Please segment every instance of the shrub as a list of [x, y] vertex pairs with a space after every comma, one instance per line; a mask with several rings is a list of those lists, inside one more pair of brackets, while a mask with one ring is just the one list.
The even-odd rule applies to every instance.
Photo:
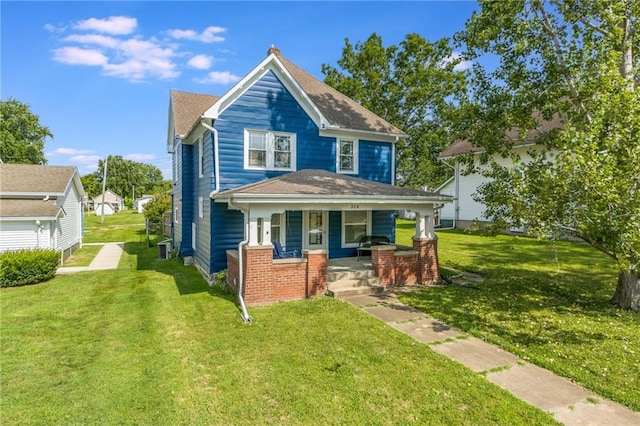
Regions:
[[24, 249], [23, 250], [9, 251], [0, 253], [0, 287], [10, 287], [38, 283], [53, 278], [59, 265], [60, 255], [57, 251], [50, 249], [36, 249], [32, 250]]
[[152, 223], [162, 223], [163, 219], [163, 213], [167, 211], [171, 211], [172, 206], [171, 203], [171, 196], [166, 193], [161, 193], [155, 195], [153, 199], [146, 204], [144, 208], [144, 216]]

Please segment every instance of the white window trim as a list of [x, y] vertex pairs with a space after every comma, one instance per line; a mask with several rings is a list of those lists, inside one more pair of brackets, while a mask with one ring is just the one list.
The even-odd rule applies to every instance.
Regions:
[[[359, 140], [357, 139], [346, 137], [336, 137], [336, 172], [340, 174], [358, 174], [359, 156]], [[353, 166], [354, 166], [352, 171], [348, 170], [340, 170], [340, 142], [341, 140], [353, 142]]]
[[197, 142], [198, 146], [198, 168], [199, 176], [200, 178], [204, 177], [204, 142], [202, 137], [200, 137]]
[[[347, 211], [342, 211], [341, 228], [341, 248], [358, 248], [358, 242], [352, 243], [345, 243], [345, 228], [346, 224], [345, 215]], [[366, 222], [367, 230], [366, 234], [371, 236], [372, 228], [372, 211], [366, 209]], [[358, 210], [348, 210], [351, 211], [360, 211]]]
[[[280, 223], [278, 226], [280, 229], [280, 238], [278, 241], [284, 246], [282, 247], [286, 247], [286, 213], [276, 213], [271, 216], [276, 216], [276, 215], [280, 217]], [[273, 233], [271, 230], [272, 239], [273, 241]], [[271, 223], [272, 229], [273, 227], [273, 220]]]
[[204, 200], [202, 196], [198, 197], [198, 214], [200, 218], [203, 218], [204, 216]]
[[[296, 171], [296, 166], [297, 136], [295, 133], [285, 132], [268, 131], [257, 129], [244, 129], [244, 169], [251, 170], [271, 170]], [[266, 167], [249, 166], [249, 134], [253, 132], [266, 134]], [[291, 137], [290, 154], [291, 167], [287, 168], [278, 168], [274, 166], [275, 148], [274, 140], [277, 135], [287, 136]]]
[[174, 223], [177, 224], [179, 223], [178, 216], [179, 218], [179, 207], [175, 206], [177, 207], [174, 207]]

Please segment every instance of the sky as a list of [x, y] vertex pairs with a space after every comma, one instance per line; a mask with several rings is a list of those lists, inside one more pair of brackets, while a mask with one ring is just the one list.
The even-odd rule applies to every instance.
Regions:
[[222, 96], [265, 58], [271, 44], [278, 48], [284, 56], [322, 81], [321, 65], [328, 64], [336, 67], [347, 37], [352, 43], [364, 41], [374, 32], [380, 35], [385, 46], [397, 45], [410, 33], [417, 33], [431, 41], [459, 32], [478, 5], [473, 1], [349, 2], [325, 1], [321, 2], [165, 1], [95, 1], [43, 2], [2, 0], [0, 4], [0, 99], [14, 98], [27, 104], [55, 136], [46, 140], [45, 153], [49, 165], [75, 165], [82, 176], [96, 170], [98, 160], [112, 154], [154, 165], [169, 179], [171, 172], [171, 156], [166, 153], [169, 95], [171, 89]]

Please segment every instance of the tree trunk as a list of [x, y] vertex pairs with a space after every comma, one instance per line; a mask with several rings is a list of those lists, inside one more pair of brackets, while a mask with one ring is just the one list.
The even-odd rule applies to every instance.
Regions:
[[631, 309], [640, 313], [640, 278], [637, 270], [632, 270], [630, 271], [620, 271], [619, 274], [617, 287], [611, 303], [623, 309]]

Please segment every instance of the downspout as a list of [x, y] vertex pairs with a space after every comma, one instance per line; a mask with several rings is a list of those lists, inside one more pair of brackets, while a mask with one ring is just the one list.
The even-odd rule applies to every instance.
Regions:
[[243, 259], [243, 255], [242, 248], [248, 243], [249, 237], [249, 214], [248, 210], [235, 205], [229, 199], [228, 203], [229, 207], [240, 210], [243, 214], [244, 230], [244, 238], [238, 245], [239, 280], [238, 287], [238, 300], [241, 310], [241, 315], [243, 322], [247, 323], [252, 321], [253, 319], [248, 313], [243, 297], [244, 288]]
[[201, 117], [200, 124], [206, 129], [212, 132], [213, 136], [214, 162], [214, 179], [215, 179], [213, 191], [210, 194], [210, 198], [211, 198], [220, 192], [220, 180], [219, 153], [219, 144], [218, 131], [212, 126], [205, 122], [203, 117]]

